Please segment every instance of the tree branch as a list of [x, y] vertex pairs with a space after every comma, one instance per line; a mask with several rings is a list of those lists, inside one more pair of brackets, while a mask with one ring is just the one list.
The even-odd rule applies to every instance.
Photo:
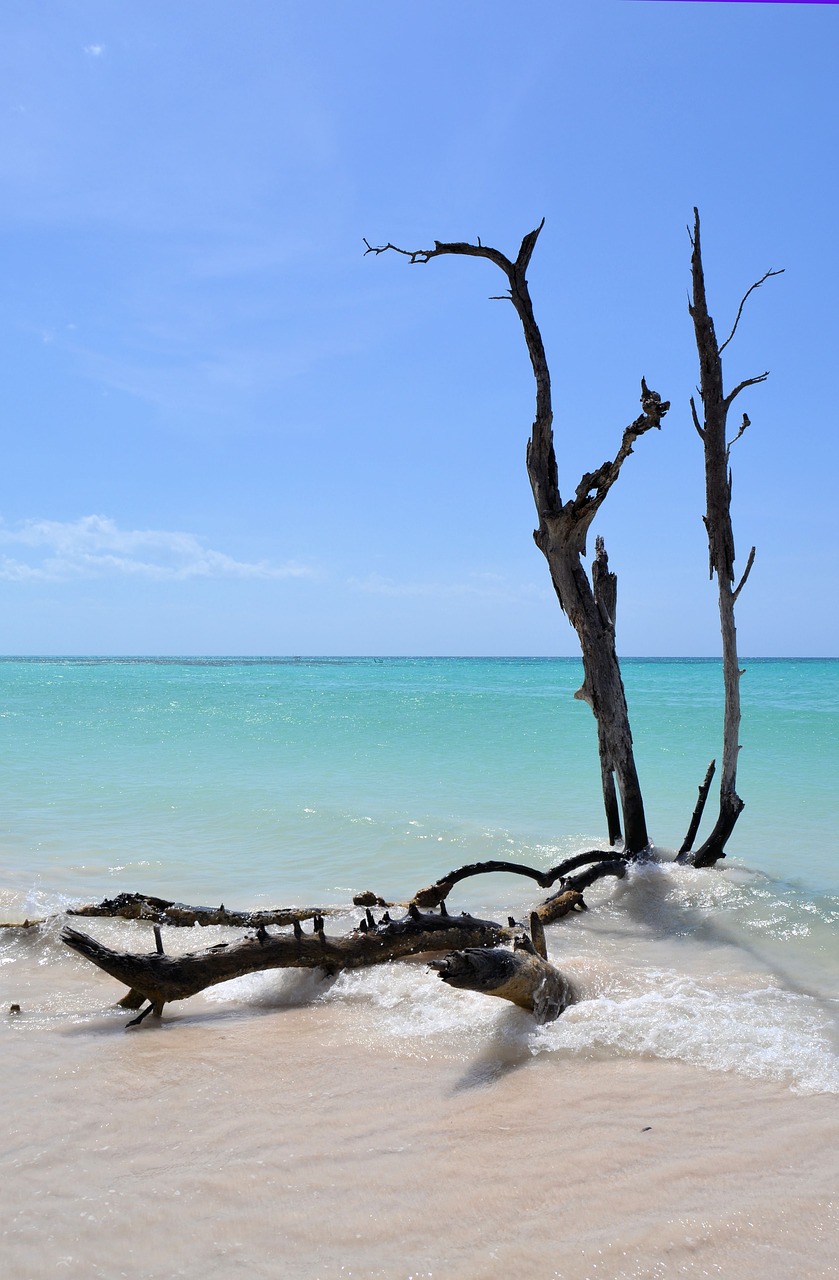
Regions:
[[548, 888], [581, 866], [612, 860], [614, 856], [611, 851], [594, 850], [576, 855], [545, 871], [521, 864], [504, 861], [492, 860], [466, 865], [445, 875], [431, 885], [416, 892], [411, 902], [416, 906], [427, 909], [439, 906], [449, 896], [455, 884], [465, 879], [482, 874], [504, 872], [532, 878], [541, 888]]
[[716, 769], [716, 761], [712, 760], [709, 765], [703, 782], [699, 786], [697, 800], [685, 838], [679, 850], [676, 861], [681, 862], [687, 861], [687, 855], [691, 852], [703, 815], [712, 780]]
[[726, 460], [728, 460], [731, 448], [742, 436], [751, 424], [751, 421], [744, 411], [741, 424], [736, 435], [726, 446]]
[[165, 1003], [190, 997], [205, 988], [244, 974], [279, 968], [315, 968], [330, 973], [377, 964], [421, 952], [496, 945], [513, 937], [513, 931], [492, 921], [480, 920], [465, 914], [458, 916], [422, 914], [414, 906], [402, 920], [390, 921], [389, 917], [371, 925], [367, 919], [351, 935], [327, 937], [322, 916], [315, 917], [313, 933], [305, 934], [297, 923], [292, 933], [270, 934], [264, 928], [249, 937], [180, 956], [166, 956], [156, 952], [144, 955], [117, 952], [67, 925], [60, 936], [64, 943], [150, 1002], [158, 1014]]
[[737, 396], [741, 391], [750, 386], [762, 383], [769, 377], [769, 371], [765, 371], [764, 373], [744, 380], [735, 386], [735, 387], [724, 399], [724, 404], [726, 411]]
[[[518, 265], [518, 259], [515, 265], [501, 252], [491, 247], [467, 242], [443, 242], [435, 241], [433, 249], [406, 250], [389, 242], [381, 246], [371, 246], [365, 237], [363, 241], [366, 246], [364, 257], [371, 253], [378, 255], [390, 250], [409, 258], [411, 264], [425, 264], [435, 257], [447, 255], [469, 256], [486, 258], [496, 264], [512, 280]], [[534, 239], [527, 257], [528, 261], [544, 221], [534, 232], [529, 233]], [[528, 238], [526, 236], [520, 251], [520, 256]]]
[[94, 917], [117, 917], [182, 927], [220, 925], [234, 927], [263, 927], [267, 925], [283, 926], [331, 913], [328, 908], [281, 908], [253, 911], [238, 911], [227, 909], [222, 903], [219, 907], [191, 906], [139, 893], [121, 893], [113, 899], [69, 909], [67, 914], [71, 916]]
[[539, 235], [545, 224], [545, 218], [543, 217], [539, 225], [535, 229], [528, 233], [523, 237], [518, 255], [516, 261], [516, 268], [523, 273], [527, 270]]
[[641, 397], [642, 413], [624, 430], [620, 447], [614, 459], [606, 462], [594, 472], [584, 474], [575, 491], [575, 498], [566, 508], [574, 521], [582, 521], [583, 530], [587, 529], [611, 488], [619, 476], [622, 465], [633, 451], [633, 443], [650, 429], [661, 429], [661, 420], [666, 414], [670, 406], [670, 401], [663, 401], [658, 393], [648, 388], [644, 378], [641, 379]]
[[784, 273], [784, 269], [778, 270], [769, 270], [757, 281], [750, 286], [740, 303], [733, 327], [728, 337], [719, 348], [720, 355], [733, 338], [735, 334], [746, 302], [751, 293], [760, 287], [767, 279]]
[[745, 569], [739, 584], [733, 592], [732, 602], [736, 603], [740, 593], [747, 580], [755, 560], [756, 549], [753, 545], [750, 551]]
[[699, 421], [694, 399], [691, 395], [690, 401], [693, 423], [698, 434], [704, 442], [705, 432]]

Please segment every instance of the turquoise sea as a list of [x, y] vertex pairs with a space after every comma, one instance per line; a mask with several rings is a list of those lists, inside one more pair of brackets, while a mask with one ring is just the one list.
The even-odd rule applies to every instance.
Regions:
[[[604, 840], [594, 726], [590, 710], [571, 696], [582, 680], [580, 663], [570, 659], [73, 659], [0, 660], [0, 835], [4, 886], [39, 903], [54, 896], [89, 897], [129, 889], [209, 901], [340, 900], [347, 890], [368, 887], [402, 897], [455, 864], [500, 855], [548, 865], [567, 850]], [[812, 892], [839, 892], [835, 781], [839, 774], [839, 660], [745, 660], [739, 789], [747, 805], [730, 846], [730, 859]], [[706, 765], [720, 748], [722, 692], [720, 665], [713, 660], [634, 660], [623, 663], [649, 828], [658, 846], [679, 847]]]
[[[292, 904], [347, 908], [340, 927], [351, 927], [351, 893], [367, 889], [399, 901], [461, 864], [497, 857], [545, 867], [604, 840], [594, 722], [587, 706], [572, 697], [582, 677], [576, 660], [492, 659], [130, 659], [0, 660], [0, 918], [22, 921], [127, 890], [235, 908]], [[715, 660], [635, 660], [623, 664], [647, 814], [660, 859], [589, 891], [590, 912], [549, 930], [550, 954], [567, 967], [585, 997], [557, 1023], [529, 1034], [532, 1052], [641, 1054], [781, 1080], [806, 1091], [838, 1091], [839, 859], [834, 798], [839, 766], [839, 661], [745, 659], [739, 788], [746, 805], [724, 864], [703, 873], [672, 865], [708, 763], [721, 746], [722, 679]], [[458, 1002], [416, 966], [388, 966], [311, 990], [291, 975], [258, 975], [195, 1000], [362, 1002], [384, 1037], [427, 1051], [458, 1036], [479, 1037], [496, 1015], [493, 1001]], [[0, 944], [4, 1000], [21, 992], [42, 1015], [41, 1032], [73, 1016], [101, 1017], [80, 977], [84, 964], [68, 954], [50, 928], [39, 943], [4, 929]], [[495, 874], [460, 885], [449, 906], [505, 914], [526, 910], [533, 882]], [[46, 966], [65, 1003], [40, 994]], [[107, 937], [132, 926], [106, 924]]]

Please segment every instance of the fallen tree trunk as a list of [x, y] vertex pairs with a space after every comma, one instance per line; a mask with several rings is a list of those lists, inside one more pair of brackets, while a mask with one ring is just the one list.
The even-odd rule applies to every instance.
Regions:
[[[573, 997], [567, 980], [548, 963], [543, 925], [586, 907], [582, 891], [605, 876], [624, 877], [629, 861], [595, 849], [572, 857], [545, 871], [515, 863], [492, 860], [460, 867], [416, 894], [404, 918], [393, 921], [386, 910], [377, 922], [368, 906], [357, 928], [349, 935], [326, 937], [323, 914], [315, 909], [281, 909], [271, 912], [235, 912], [220, 908], [192, 907], [140, 894], [126, 894], [69, 912], [74, 916], [127, 917], [153, 923], [157, 950], [148, 954], [118, 952], [68, 925], [61, 932], [64, 943], [129, 988], [119, 1005], [136, 1010], [148, 1001], [148, 1007], [127, 1025], [133, 1027], [152, 1013], [159, 1017], [166, 1003], [187, 998], [206, 988], [249, 973], [281, 968], [317, 968], [326, 974], [379, 964], [426, 952], [450, 951], [448, 962], [434, 965], [449, 985], [467, 986], [509, 999], [546, 1020], [557, 1017]], [[560, 880], [561, 888], [530, 914], [532, 941], [511, 916], [506, 926], [469, 915], [450, 916], [444, 902], [456, 882], [480, 874], [499, 871], [521, 874], [546, 887]], [[257, 925], [255, 934], [176, 957], [164, 954], [160, 924], [240, 924]], [[294, 925], [292, 933], [269, 934], [267, 927], [279, 918]], [[474, 954], [492, 949], [499, 953], [488, 963], [475, 960]], [[313, 918], [313, 933], [305, 934], [300, 923], [303, 918]], [[356, 896], [363, 901], [382, 902], [371, 890]], [[418, 904], [440, 906], [439, 915], [421, 911]], [[498, 946], [514, 940], [515, 951]], [[581, 867], [586, 868], [573, 876], [566, 873]]]
[[283, 968], [317, 968], [330, 975], [341, 970], [375, 965], [425, 952], [496, 945], [514, 936], [514, 928], [464, 914], [457, 916], [424, 914], [413, 908], [405, 918], [393, 922], [387, 915], [377, 924], [369, 914], [358, 929], [345, 936], [326, 936], [321, 915], [314, 918], [314, 932], [306, 935], [297, 922], [292, 933], [270, 934], [264, 926], [247, 938], [175, 957], [156, 952], [143, 955], [116, 951], [67, 925], [61, 933], [62, 942], [129, 988], [133, 1007], [140, 996], [150, 1003], [149, 1011], [159, 1015], [166, 1003], [185, 999], [210, 986], [253, 972]]

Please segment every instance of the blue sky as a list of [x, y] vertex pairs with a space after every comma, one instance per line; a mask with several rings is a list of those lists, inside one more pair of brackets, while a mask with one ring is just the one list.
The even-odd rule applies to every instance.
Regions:
[[733, 450], [735, 534], [741, 568], [753, 542], [758, 560], [737, 609], [743, 654], [839, 654], [837, 477], [837, 9], [833, 6], [616, 0], [426, 3], [181, 0], [9, 0], [3, 5], [0, 217], [6, 249], [2, 309], [4, 451], [0, 497], [0, 653], [576, 654], [576, 639], [557, 607], [531, 533], [535, 521], [523, 458], [534, 405], [530, 368], [513, 308], [487, 299], [502, 283], [489, 263], [446, 258], [415, 268], [393, 255], [364, 258], [362, 238], [416, 247], [477, 236], [513, 254], [524, 232], [547, 219], [528, 275], [552, 368], [562, 491], [616, 450], [623, 427], [636, 416], [641, 374], [673, 404], [662, 433], [640, 440], [598, 521], [620, 581], [618, 645], [623, 654], [716, 654], [715, 591], [708, 581], [701, 450], [687, 408], [697, 374], [687, 303], [691, 207], [700, 205], [710, 303], [722, 335], [746, 287], [771, 267], [786, 271], [754, 295], [725, 361], [728, 382], [771, 369], [771, 380], [737, 400], [754, 424]]

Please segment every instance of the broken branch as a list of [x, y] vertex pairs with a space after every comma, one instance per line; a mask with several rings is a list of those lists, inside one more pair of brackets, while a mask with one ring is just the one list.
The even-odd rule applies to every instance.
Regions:
[[700, 825], [716, 766], [716, 761], [712, 760], [709, 765], [704, 779], [699, 787], [697, 800], [685, 838], [679, 850], [677, 861], [685, 861], [685, 855], [691, 851]]
[[735, 603], [739, 595], [747, 580], [755, 560], [756, 550], [752, 545], [744, 572], [739, 583], [733, 592], [732, 599], [732, 603]]
[[432, 961], [430, 965], [447, 985], [458, 989], [475, 991], [507, 1000], [533, 1013], [539, 1023], [555, 1020], [576, 997], [570, 981], [538, 953], [527, 935], [515, 939], [514, 948], [468, 949], [450, 953], [440, 960]]

